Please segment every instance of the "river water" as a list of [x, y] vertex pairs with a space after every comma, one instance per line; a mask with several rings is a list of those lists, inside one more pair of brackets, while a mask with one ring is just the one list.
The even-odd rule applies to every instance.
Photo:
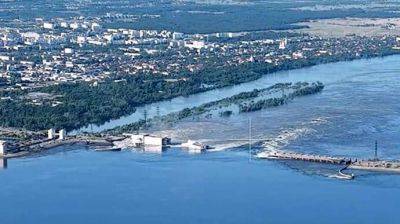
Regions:
[[[162, 154], [152, 154], [128, 150], [120, 152], [96, 152], [82, 146], [61, 147], [43, 155], [9, 160], [7, 169], [0, 170], [0, 223], [231, 223], [399, 223], [398, 208], [400, 200], [400, 175], [356, 172], [356, 180], [345, 181], [329, 178], [339, 167], [297, 162], [285, 162], [257, 160], [250, 156], [246, 146], [249, 126], [248, 119], [252, 121], [251, 131], [253, 138], [262, 141], [267, 147], [312, 153], [368, 158], [373, 156], [373, 142], [378, 139], [380, 159], [400, 159], [400, 75], [400, 55], [382, 58], [329, 64], [268, 75], [254, 82], [147, 106], [150, 115], [159, 112], [160, 114], [193, 106], [256, 88], [266, 87], [277, 82], [320, 81], [326, 85], [321, 94], [298, 98], [286, 105], [252, 113], [237, 114], [229, 118], [190, 119], [171, 126], [162, 124], [154, 127], [154, 131], [169, 135], [178, 140], [192, 139], [201, 140], [215, 146], [214, 151], [201, 154], [190, 154], [173, 147]], [[97, 131], [133, 121], [141, 116], [140, 112], [92, 129]], [[263, 150], [255, 145], [253, 150]]]

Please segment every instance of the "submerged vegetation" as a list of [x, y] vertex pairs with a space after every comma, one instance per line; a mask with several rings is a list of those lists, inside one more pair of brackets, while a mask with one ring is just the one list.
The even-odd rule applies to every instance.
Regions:
[[265, 108], [279, 106], [285, 104], [286, 100], [284, 97], [280, 97], [282, 98], [274, 98], [270, 99], [260, 100], [254, 103], [251, 103], [247, 105], [240, 105], [240, 112], [248, 112], [260, 110]]
[[239, 105], [240, 111], [241, 112], [248, 112], [260, 110], [266, 108], [278, 106], [285, 104], [287, 101], [296, 97], [308, 95], [317, 93], [323, 90], [324, 86], [321, 82], [317, 82], [310, 85], [307, 83], [298, 83], [298, 85], [294, 91], [287, 96], [285, 95], [281, 97], [277, 98], [263, 99], [256, 102], [251, 102], [247, 104], [243, 104]]
[[283, 105], [297, 97], [319, 93], [323, 90], [324, 86], [321, 82], [315, 82], [311, 83], [305, 82], [300, 82], [296, 83], [279, 83], [269, 87], [261, 89], [257, 89], [247, 92], [243, 92], [220, 100], [209, 102], [193, 108], [186, 108], [178, 112], [168, 114], [160, 117], [156, 117], [152, 119], [144, 120], [110, 130], [109, 132], [115, 133], [130, 132], [148, 128], [155, 123], [162, 123], [171, 124], [191, 117], [193, 119], [202, 117], [206, 118], [210, 118], [216, 115], [223, 117], [229, 117], [235, 114], [250, 112]]

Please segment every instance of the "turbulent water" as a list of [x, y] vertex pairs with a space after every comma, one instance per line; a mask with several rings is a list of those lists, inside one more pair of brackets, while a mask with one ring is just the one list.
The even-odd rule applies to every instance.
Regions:
[[[387, 159], [400, 159], [400, 92], [400, 68], [400, 56], [395, 56], [381, 59], [364, 60], [323, 65], [310, 68], [281, 73], [263, 78], [251, 84], [241, 85], [239, 89], [251, 88], [265, 86], [278, 82], [315, 81], [321, 80], [325, 85], [325, 89], [319, 94], [298, 98], [286, 105], [250, 113], [237, 114], [229, 118], [216, 117], [209, 119], [193, 120], [180, 123], [171, 127], [163, 127], [163, 123], [153, 129], [162, 129], [161, 133], [182, 139], [196, 139], [208, 142], [221, 149], [247, 144], [249, 136], [249, 118], [252, 122], [251, 130], [253, 139], [262, 141], [265, 147], [273, 149], [288, 149], [304, 152], [367, 158], [373, 156], [374, 148], [374, 141], [377, 140], [379, 145], [379, 157]], [[231, 88], [219, 94], [232, 93]]]
[[[215, 146], [214, 151], [201, 154], [189, 154], [174, 147], [162, 154], [150, 154], [129, 150], [118, 152], [98, 152], [79, 146], [61, 148], [39, 156], [9, 160], [7, 169], [0, 171], [0, 211], [1, 223], [183, 223], [395, 223], [399, 223], [400, 219], [397, 215], [400, 198], [400, 175], [356, 172], [356, 179], [351, 182], [328, 178], [341, 167], [297, 162], [284, 162], [256, 160], [250, 156], [247, 145], [249, 136], [249, 119], [251, 118], [251, 134], [254, 141], [261, 141], [253, 146], [252, 151], [268, 149], [284, 149], [302, 152], [368, 158], [373, 156], [374, 141], [378, 139], [380, 159], [400, 159], [400, 87], [400, 55], [390, 57], [322, 65], [314, 67], [269, 75], [250, 83], [151, 105], [146, 107], [150, 114], [155, 113], [158, 105], [161, 114], [169, 110], [175, 111], [257, 88], [263, 88], [278, 82], [321, 81], [326, 85], [321, 94], [298, 98], [286, 105], [250, 113], [236, 114], [228, 118], [215, 117], [210, 119], [187, 120], [171, 126], [160, 124], [154, 128], [157, 132], [166, 134], [177, 140], [196, 139]], [[93, 129], [100, 130], [129, 122], [142, 116], [138, 113]]]

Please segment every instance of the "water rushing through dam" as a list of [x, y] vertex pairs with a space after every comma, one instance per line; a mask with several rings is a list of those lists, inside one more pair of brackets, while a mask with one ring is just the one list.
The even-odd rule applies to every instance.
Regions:
[[[383, 76], [389, 76], [398, 73], [400, 69], [396, 64], [388, 65], [397, 61], [398, 56], [390, 56], [383, 60], [377, 59], [363, 60], [359, 60], [351, 62], [342, 62], [322, 65], [306, 68], [296, 70], [284, 71], [266, 75], [259, 79], [251, 82], [245, 83], [231, 87], [227, 87], [193, 95], [186, 97], [179, 97], [169, 100], [150, 104], [137, 108], [136, 112], [118, 119], [112, 120], [102, 125], [91, 125], [74, 131], [74, 133], [85, 131], [88, 132], [97, 132], [113, 128], [119, 126], [132, 123], [144, 118], [145, 110], [148, 118], [151, 118], [158, 115], [164, 115], [173, 112], [179, 111], [185, 108], [197, 106], [208, 102], [222, 99], [246, 91], [250, 91], [256, 88], [265, 88], [277, 83], [288, 82], [294, 83], [301, 81], [313, 82], [320, 81], [327, 85], [337, 85], [344, 82], [350, 84], [357, 81], [357, 78], [361, 80], [365, 78], [372, 77], [371, 83], [379, 79]], [[376, 77], [376, 74], [380, 74], [380, 77]], [[374, 65], [369, 62], [373, 61]], [[377, 85], [375, 88], [379, 88]]]
[[134, 121], [142, 116], [141, 110], [147, 109], [151, 117], [159, 106], [160, 113], [175, 111], [257, 88], [263, 88], [278, 82], [321, 81], [326, 87], [320, 94], [298, 98], [289, 104], [256, 112], [237, 114], [227, 118], [215, 117], [205, 120], [185, 120], [172, 126], [161, 124], [153, 128], [156, 133], [166, 133], [174, 139], [192, 139], [202, 141], [215, 146], [214, 151], [198, 154], [191, 154], [172, 148], [162, 154], [149, 154], [129, 150], [99, 153], [80, 145], [60, 147], [41, 155], [9, 160], [7, 169], [0, 171], [0, 200], [4, 202], [0, 206], [1, 223], [43, 223], [47, 222], [68, 223], [124, 223], [134, 221], [140, 223], [353, 223], [399, 223], [400, 219], [397, 215], [400, 198], [400, 176], [361, 171], [354, 171], [358, 177], [352, 182], [328, 178], [339, 170], [336, 165], [307, 163], [300, 161], [275, 161], [251, 159], [245, 145], [248, 137], [248, 119], [252, 120], [252, 131], [254, 139], [263, 139], [262, 144], [265, 148], [287, 150], [308, 154], [319, 154], [344, 157], [370, 158], [374, 157], [374, 141], [378, 139], [379, 147], [378, 157], [386, 159], [400, 159], [400, 56], [389, 57], [321, 65], [313, 67], [267, 75], [257, 81], [187, 97], [183, 97], [142, 107], [136, 113], [102, 125], [93, 127], [93, 131], [103, 130]]

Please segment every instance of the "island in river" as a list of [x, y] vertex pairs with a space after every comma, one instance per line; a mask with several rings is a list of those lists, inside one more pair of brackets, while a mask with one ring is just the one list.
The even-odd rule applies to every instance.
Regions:
[[[400, 152], [397, 147], [400, 143], [400, 114], [399, 77], [400, 56], [388, 57], [320, 65], [315, 67], [277, 73], [249, 83], [204, 93], [186, 98], [179, 98], [139, 108], [135, 114], [98, 127], [94, 126], [93, 131], [105, 130], [143, 117], [142, 109], [147, 109], [149, 117], [157, 114], [157, 110], [177, 111], [205, 103], [212, 99], [222, 99], [239, 93], [280, 83], [304, 81], [311, 83], [319, 80], [324, 83], [324, 89], [321, 93], [296, 99], [286, 105], [248, 113], [241, 113], [228, 117], [215, 116], [207, 120], [185, 120], [170, 126], [158, 126], [150, 130], [155, 134], [169, 133], [172, 138], [188, 138], [214, 145], [215, 149], [206, 153], [193, 155], [173, 147], [162, 154], [146, 153], [133, 150], [98, 153], [82, 145], [65, 146], [37, 155], [9, 160], [7, 170], [0, 171], [0, 178], [4, 184], [0, 185], [0, 197], [4, 202], [1, 206], [2, 223], [46, 222], [69, 223], [127, 222], [133, 220], [148, 223], [173, 223], [189, 221], [193, 223], [216, 222], [241, 223], [245, 222], [260, 223], [271, 222], [291, 223], [296, 222], [319, 223], [355, 222], [372, 224], [381, 222], [396, 223], [400, 221], [397, 212], [400, 190], [400, 177], [392, 174], [355, 171], [357, 178], [350, 182], [334, 180], [328, 177], [337, 173], [337, 166], [306, 163], [297, 161], [269, 161], [250, 158], [246, 144], [248, 135], [248, 118], [252, 118], [252, 132], [254, 138], [266, 140], [265, 149], [291, 150], [309, 154], [324, 154], [335, 156], [373, 158], [375, 138], [379, 143], [379, 159], [400, 160]], [[208, 215], [199, 217], [199, 211]], [[55, 201], [60, 202], [58, 207], [53, 205]], [[235, 137], [235, 142], [227, 141]]]

